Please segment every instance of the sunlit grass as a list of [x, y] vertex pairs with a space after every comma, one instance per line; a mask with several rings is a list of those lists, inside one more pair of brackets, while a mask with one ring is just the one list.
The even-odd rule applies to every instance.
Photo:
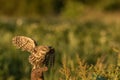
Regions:
[[[108, 64], [104, 63], [104, 56], [101, 57], [97, 59], [96, 63], [94, 64], [96, 65], [89, 65], [83, 60], [82, 60], [77, 56], [76, 55], [77, 61], [76, 63], [74, 60], [74, 62], [71, 60], [72, 61], [71, 64], [66, 64], [71, 62], [67, 61], [64, 60], [63, 62], [63, 66], [60, 68], [59, 72], [63, 75], [58, 79], [63, 80], [119, 80], [120, 78], [120, 72], [119, 74], [120, 70], [120, 67], [113, 64]], [[77, 66], [74, 66], [75, 65]]]
[[[21, 50], [15, 49], [11, 42], [12, 37], [13, 37], [17, 35], [22, 35], [30, 37], [37, 41], [39, 45], [50, 45], [54, 47], [56, 51], [55, 53], [56, 55], [55, 64], [52, 70], [50, 70], [47, 72], [45, 72], [45, 79], [48, 80], [102, 80], [119, 80], [120, 78], [120, 68], [119, 70], [120, 62], [119, 48], [120, 46], [120, 31], [119, 33], [120, 28], [120, 24], [106, 24], [100, 21], [96, 21], [92, 20], [94, 21], [76, 22], [62, 22], [58, 21], [58, 22], [51, 21], [49, 22], [45, 21], [38, 23], [33, 23], [35, 24], [28, 23], [19, 25], [15, 24], [4, 25], [3, 26], [1, 22], [0, 29], [0, 37], [1, 35], [0, 43], [0, 79], [3, 80], [29, 80], [30, 78], [30, 73], [31, 67], [28, 61], [28, 57], [29, 53], [19, 51]], [[6, 28], [9, 27], [10, 25], [10, 28]]]

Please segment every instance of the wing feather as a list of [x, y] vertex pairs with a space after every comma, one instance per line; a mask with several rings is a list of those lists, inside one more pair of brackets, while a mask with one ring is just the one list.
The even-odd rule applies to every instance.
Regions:
[[36, 46], [35, 41], [28, 37], [22, 36], [15, 36], [12, 40], [12, 42], [14, 45], [15, 46], [18, 48], [20, 48], [24, 51], [25, 50], [29, 52], [33, 52], [32, 51], [35, 47]]
[[55, 56], [55, 51], [52, 47], [52, 50], [51, 48], [49, 54], [45, 56], [44, 64], [49, 67], [53, 67], [54, 66]]

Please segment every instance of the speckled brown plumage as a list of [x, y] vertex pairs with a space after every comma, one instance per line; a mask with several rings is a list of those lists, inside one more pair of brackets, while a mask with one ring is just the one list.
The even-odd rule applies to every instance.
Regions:
[[50, 65], [51, 67], [54, 63], [54, 57], [55, 59], [54, 49], [52, 47], [48, 46], [38, 46], [34, 43], [36, 42], [30, 38], [23, 36], [16, 36], [12, 39], [12, 43], [18, 48], [21, 48], [24, 52], [24, 50], [30, 52], [31, 53], [29, 57], [29, 62], [33, 65], [33, 69], [40, 68], [41, 67]]

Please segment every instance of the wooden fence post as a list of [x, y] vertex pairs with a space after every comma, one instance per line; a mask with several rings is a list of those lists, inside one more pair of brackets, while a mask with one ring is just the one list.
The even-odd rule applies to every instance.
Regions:
[[43, 67], [41, 68], [35, 69], [31, 71], [31, 80], [44, 80], [44, 77], [43, 72], [47, 71], [49, 69], [47, 67]]

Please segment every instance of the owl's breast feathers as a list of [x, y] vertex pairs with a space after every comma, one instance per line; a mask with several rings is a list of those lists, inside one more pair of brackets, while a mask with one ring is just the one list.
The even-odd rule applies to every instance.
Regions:
[[29, 57], [29, 62], [33, 65], [39, 65], [40, 66], [45, 64], [43, 63], [46, 57], [45, 57], [50, 50], [49, 47], [45, 46], [37, 46], [36, 48], [35, 46], [33, 53], [31, 53], [31, 55]]
[[52, 64], [54, 63], [54, 49], [52, 47], [44, 46], [38, 46], [34, 48], [34, 52], [29, 56], [29, 61], [34, 67], [35, 65], [40, 67], [44, 65], [48, 66], [49, 63]]
[[29, 61], [32, 65], [36, 67], [39, 66], [39, 67], [43, 66], [43, 62], [45, 58], [43, 57], [35, 57], [32, 53], [29, 57]]

